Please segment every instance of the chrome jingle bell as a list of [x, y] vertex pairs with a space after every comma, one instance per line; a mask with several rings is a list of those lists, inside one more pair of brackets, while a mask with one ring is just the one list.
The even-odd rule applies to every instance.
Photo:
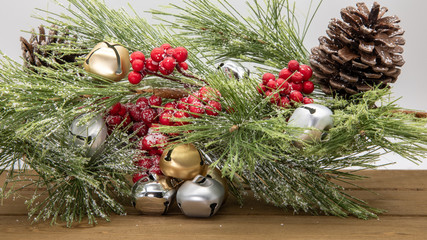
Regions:
[[79, 147], [85, 146], [87, 148], [86, 155], [90, 157], [94, 156], [96, 152], [98, 152], [102, 147], [107, 138], [108, 133], [106, 125], [101, 115], [95, 116], [86, 123], [82, 124], [79, 122], [88, 115], [86, 114], [82, 114], [73, 121], [69, 127], [69, 131], [70, 137], [75, 145]]
[[166, 181], [162, 181], [162, 176], [150, 175], [142, 178], [133, 185], [132, 192], [132, 203], [135, 208], [144, 214], [167, 214], [168, 209], [172, 202], [176, 192], [177, 191], [170, 186], [165, 186]]
[[217, 181], [209, 177], [205, 177], [201, 175], [197, 175], [192, 181], [185, 181], [182, 185], [178, 190], [177, 195], [177, 201], [178, 205], [181, 210], [186, 216], [193, 217], [210, 217], [214, 215], [219, 209], [221, 207], [224, 200], [225, 193], [225, 189], [223, 185]]
[[231, 78], [236, 78], [234, 79], [239, 80], [243, 78], [248, 78], [250, 74], [250, 70], [242, 65], [241, 63], [228, 60], [219, 65], [219, 69], [221, 69], [225, 74]]
[[[306, 104], [296, 109], [290, 118], [288, 122], [288, 126], [293, 127], [301, 128], [305, 128], [304, 132], [298, 131], [298, 139], [305, 141], [319, 141], [323, 138], [326, 131], [333, 127], [333, 113], [328, 107], [318, 104]], [[306, 129], [310, 127], [312, 129]]]

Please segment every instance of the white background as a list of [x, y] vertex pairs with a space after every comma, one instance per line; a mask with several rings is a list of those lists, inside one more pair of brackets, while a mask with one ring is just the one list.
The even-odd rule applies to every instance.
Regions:
[[[427, 80], [425, 71], [427, 67], [427, 52], [426, 48], [427, 28], [426, 12], [427, 6], [427, 1], [411, 0], [404, 1], [398, 0], [390, 0], [386, 1], [378, 1], [382, 6], [386, 6], [390, 11], [386, 14], [399, 16], [401, 20], [400, 25], [406, 30], [405, 34], [406, 42], [404, 56], [406, 63], [403, 67], [398, 81], [394, 84], [393, 92], [394, 98], [400, 98], [398, 101], [399, 105], [406, 108], [427, 111]], [[58, 12], [63, 10], [50, 0], [16, 0], [4, 2], [0, 8], [0, 28], [1, 32], [0, 43], [0, 50], [19, 62], [21, 54], [19, 37], [23, 36], [28, 39], [30, 34], [20, 31], [38, 27], [41, 22], [30, 17], [35, 14], [47, 15], [34, 10], [38, 8]], [[305, 44], [308, 49], [318, 45], [317, 37], [324, 35], [330, 18], [340, 18], [339, 10], [350, 5], [354, 6], [359, 1], [347, 0], [325, 0], [321, 6], [309, 30]], [[154, 1], [138, 0], [121, 1], [117, 0], [106, 0], [107, 4], [113, 8], [126, 7], [129, 2], [139, 15], [152, 21], [150, 15], [144, 11], [171, 3], [182, 5], [182, 0], [158, 0]], [[400, 157], [389, 154], [384, 156], [378, 164], [382, 164], [396, 162], [396, 164], [383, 167], [387, 169], [427, 169], [427, 160], [418, 166]], [[297, 4], [297, 10], [301, 15], [301, 23], [311, 0], [299, 0]], [[248, 11], [245, 1], [229, 0], [245, 16]], [[370, 8], [373, 1], [365, 1]], [[65, 0], [59, 1], [66, 4]], [[318, 0], [313, 0], [316, 4]]]

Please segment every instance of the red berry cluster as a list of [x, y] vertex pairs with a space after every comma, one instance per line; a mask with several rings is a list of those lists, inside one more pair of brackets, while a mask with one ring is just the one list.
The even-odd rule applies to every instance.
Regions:
[[209, 87], [202, 87], [198, 91], [187, 97], [182, 98], [176, 101], [168, 103], [164, 107], [164, 111], [160, 114], [159, 119], [159, 123], [163, 125], [176, 126], [182, 125], [189, 124], [189, 122], [181, 121], [174, 121], [174, 117], [176, 119], [193, 117], [196, 118], [200, 118], [202, 114], [205, 114], [213, 116], [217, 116], [222, 109], [221, 103], [217, 102], [221, 94], [217, 91]]
[[296, 102], [306, 104], [313, 103], [313, 99], [305, 96], [302, 94], [309, 94], [313, 92], [314, 88], [314, 84], [309, 80], [312, 75], [312, 69], [306, 65], [300, 65], [295, 59], [288, 62], [288, 67], [281, 70], [277, 79], [275, 77], [272, 73], [265, 73], [262, 78], [262, 81], [257, 88], [258, 92], [266, 97], [271, 97], [270, 99], [271, 103], [276, 104], [281, 107], [287, 108], [292, 104]]
[[146, 59], [144, 54], [139, 51], [133, 52], [130, 56], [130, 62], [131, 62], [133, 71], [129, 73], [128, 78], [129, 82], [133, 84], [137, 84], [148, 74], [154, 74], [158, 72], [164, 75], [169, 75], [173, 72], [175, 68], [179, 68], [184, 70], [188, 70], [188, 64], [185, 62], [188, 56], [187, 48], [182, 47], [172, 48], [170, 44], [166, 43], [159, 47], [155, 48], [151, 51], [150, 58]]
[[133, 177], [134, 182], [147, 175], [150, 173], [157, 174], [161, 174], [158, 162], [158, 160], [163, 152], [163, 147], [167, 144], [168, 138], [167, 136], [156, 131], [156, 129], [159, 125], [159, 120], [158, 116], [163, 112], [163, 109], [159, 108], [162, 104], [162, 99], [154, 95], [148, 98], [142, 97], [137, 100], [136, 103], [117, 103], [110, 108], [105, 119], [110, 132], [115, 128], [120, 126], [124, 128], [131, 124], [128, 130], [131, 133], [133, 133], [142, 138], [138, 143], [138, 149], [146, 151], [138, 156], [135, 163], [142, 171], [136, 174]]

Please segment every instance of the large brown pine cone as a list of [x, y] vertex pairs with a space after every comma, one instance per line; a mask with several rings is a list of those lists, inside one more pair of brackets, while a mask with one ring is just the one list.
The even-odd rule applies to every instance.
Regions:
[[54, 50], [54, 48], [48, 48], [47, 45], [60, 44], [70, 44], [70, 37], [67, 31], [61, 32], [58, 31], [58, 27], [52, 25], [47, 35], [45, 29], [42, 25], [39, 28], [39, 32], [37, 35], [33, 29], [32, 34], [28, 42], [24, 37], [20, 37], [22, 53], [24, 60], [24, 67], [41, 66], [45, 66], [52, 67], [52, 63], [57, 63], [62, 64], [68, 62], [74, 62], [76, 57], [79, 55], [75, 54], [68, 54], [60, 53]]
[[336, 19], [332, 19], [326, 32], [328, 36], [323, 36], [319, 38], [320, 45], [312, 49], [310, 59], [310, 63], [313, 69], [315, 80], [326, 94], [337, 94], [343, 96], [350, 96], [354, 94], [370, 90], [373, 86], [378, 86], [382, 88], [387, 87], [389, 83], [394, 83], [401, 72], [400, 68], [404, 63], [402, 55], [403, 49], [401, 46], [405, 44], [405, 40], [401, 37], [405, 31], [398, 24], [400, 21], [397, 16], [383, 16], [389, 10], [375, 2], [370, 11], [364, 3], [357, 3], [357, 8], [350, 6], [341, 10], [341, 14], [342, 20]]

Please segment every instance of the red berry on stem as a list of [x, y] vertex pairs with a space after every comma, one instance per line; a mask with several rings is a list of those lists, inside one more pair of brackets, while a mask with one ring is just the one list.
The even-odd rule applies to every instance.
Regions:
[[168, 112], [168, 111], [164, 112], [159, 116], [159, 123], [163, 125], [172, 125], [173, 123], [171, 119], [172, 117], [172, 113]]
[[165, 66], [165, 65], [169, 67], [169, 64], [164, 62], [165, 61], [161, 61], [159, 64], [159, 72], [163, 74], [164, 75], [170, 75], [173, 71], [173, 69], [171, 70], [166, 67]]
[[218, 90], [216, 90], [210, 87], [204, 86], [203, 87], [199, 89], [198, 94], [199, 92], [199, 98], [204, 101], [206, 102], [212, 99], [217, 99], [222, 96], [221, 95]]
[[314, 86], [313, 82], [309, 81], [304, 81], [302, 85], [302, 92], [306, 94], [311, 94], [314, 90]]
[[174, 58], [172, 57], [167, 57], [160, 63], [160, 67], [162, 67], [166, 69], [166, 70], [173, 71], [175, 67], [176, 63]]
[[187, 103], [187, 99], [185, 98], [186, 99], [182, 99], [179, 101], [178, 102], [176, 107], [178, 108], [176, 109], [187, 110], [188, 110], [189, 106]]
[[288, 62], [288, 69], [292, 72], [297, 71], [299, 68], [299, 62], [295, 60], [292, 60]]
[[164, 55], [164, 50], [161, 48], [154, 48], [151, 52], [150, 56], [153, 61], [160, 62], [162, 59], [163, 61]]
[[188, 64], [185, 62], [179, 62], [179, 67], [184, 70], [188, 70]]
[[200, 102], [193, 102], [191, 106], [189, 107], [189, 111], [193, 113], [195, 113], [196, 114], [192, 114], [190, 115], [196, 118], [200, 118], [201, 117], [200, 114], [203, 114], [205, 112], [204, 107], [204, 105]]
[[275, 94], [271, 94], [274, 95], [270, 98], [270, 102], [274, 104], [279, 104], [280, 102], [281, 97], [279, 93], [273, 93]]
[[109, 115], [111, 116], [107, 116], [106, 120], [105, 120], [107, 125], [110, 126], [114, 127], [119, 125], [123, 120], [124, 119], [120, 116], [115, 116]]
[[141, 110], [145, 110], [145, 109], [149, 108], [149, 100], [147, 98], [143, 97], [139, 98], [138, 98], [136, 102], [136, 106]]
[[310, 79], [312, 75], [313, 72], [312, 71], [311, 67], [303, 64], [302, 66], [301, 64], [298, 71], [303, 75], [303, 80], [306, 81]]
[[291, 79], [292, 82], [297, 83], [301, 83], [303, 80], [303, 76], [300, 72], [296, 71], [297, 72], [294, 72], [290, 79]]
[[193, 104], [195, 102], [200, 102], [199, 95], [201, 95], [197, 92], [198, 93], [194, 93], [187, 98], [187, 103], [189, 104]]
[[216, 101], [212, 101], [212, 100], [208, 102], [208, 105], [213, 107], [214, 108], [219, 111], [223, 110], [222, 109], [221, 103], [220, 103]]
[[124, 119], [123, 126], [124, 127], [128, 126], [132, 121], [130, 114], [128, 114], [122, 119]]
[[121, 108], [119, 112], [119, 115], [123, 117], [127, 114], [127, 107], [126, 109], [125, 105], [121, 104]]
[[129, 113], [133, 121], [139, 122], [142, 121], [141, 114], [141, 112], [139, 108], [135, 106], [134, 108], [130, 109], [129, 108]]
[[162, 98], [155, 95], [153, 95], [148, 99], [150, 106], [161, 106], [162, 102]]
[[112, 115], [119, 115], [119, 111], [121, 110], [121, 103], [119, 102], [115, 104], [114, 104], [109, 111], [109, 114]]
[[267, 90], [266, 86], [261, 83], [259, 83], [259, 87], [258, 85], [257, 89], [260, 94], [265, 94], [265, 93]]
[[145, 136], [147, 134], [148, 130], [147, 126], [143, 123], [145, 122], [137, 122], [133, 124], [132, 129], [133, 132], [136, 132], [136, 135], [139, 137]]
[[150, 108], [150, 109], [143, 110], [141, 113], [141, 117], [144, 123], [146, 123], [149, 127], [150, 125], [150, 124], [154, 123], [156, 115], [156, 111], [155, 110]]
[[271, 80], [267, 83], [267, 87], [273, 90], [276, 90], [277, 88], [277, 82], [275, 80]]
[[173, 56], [176, 60], [178, 62], [183, 62], [187, 59], [188, 55], [188, 52], [186, 48], [182, 47], [176, 47], [174, 51]]
[[214, 108], [210, 106], [206, 106], [205, 109], [206, 114], [212, 116], [217, 116], [219, 113]]
[[290, 101], [288, 97], [281, 97], [280, 101], [279, 106], [284, 108], [288, 108], [290, 104]]
[[302, 102], [303, 100], [303, 96], [301, 92], [299, 91], [294, 90], [294, 91], [291, 92], [289, 96], [290, 100], [296, 102]]
[[188, 118], [190, 115], [186, 112], [181, 111], [178, 111], [174, 112], [173, 116], [176, 118]]
[[278, 88], [283, 89], [287, 89], [289, 87], [289, 83], [284, 79], [282, 78], [278, 78], [276, 82], [277, 82], [277, 84]]
[[165, 44], [162, 44], [160, 48], [161, 48], [165, 51], [169, 49], [170, 47], [171, 49], [171, 45], [167, 43], [163, 43]]
[[271, 80], [275, 80], [275, 76], [271, 73], [265, 73], [262, 78], [262, 81], [264, 85], [268, 85], [266, 84]]
[[153, 72], [157, 72], [159, 68], [159, 66], [158, 62], [153, 61], [153, 59], [152, 58], [148, 58], [146, 62], [146, 69]]
[[137, 72], [133, 71], [129, 73], [128, 77], [128, 81], [132, 84], [136, 84], [140, 83], [143, 77], [143, 75], [139, 72]]
[[290, 79], [289, 78], [292, 74], [292, 73], [289, 69], [286, 68], [282, 69], [279, 73], [279, 78], [281, 78], [286, 80]]
[[135, 164], [138, 167], [144, 169], [142, 170], [147, 170], [151, 168], [153, 166], [153, 162], [151, 158], [147, 157], [143, 157], [139, 159], [138, 159]]
[[177, 108], [177, 106], [175, 102], [170, 102], [164, 105], [164, 110], [167, 111], [172, 111]]
[[144, 61], [137, 59], [132, 62], [132, 67], [133, 71], [139, 72], [143, 70], [144, 66]]
[[168, 56], [172, 57], [175, 51], [175, 49], [174, 48], [170, 48], [166, 50], [166, 56]]
[[291, 89], [294, 90], [298, 91], [302, 91], [303, 86], [302, 83], [295, 83], [293, 82], [289, 85], [291, 85]]
[[141, 52], [139, 51], [135, 51], [137, 52], [133, 52], [130, 56], [130, 61], [132, 64], [134, 60], [141, 60], [143, 63], [145, 60], [145, 55]]
[[303, 103], [306, 104], [310, 104], [314, 102], [314, 100], [313, 99], [308, 97], [304, 97], [303, 99]]

